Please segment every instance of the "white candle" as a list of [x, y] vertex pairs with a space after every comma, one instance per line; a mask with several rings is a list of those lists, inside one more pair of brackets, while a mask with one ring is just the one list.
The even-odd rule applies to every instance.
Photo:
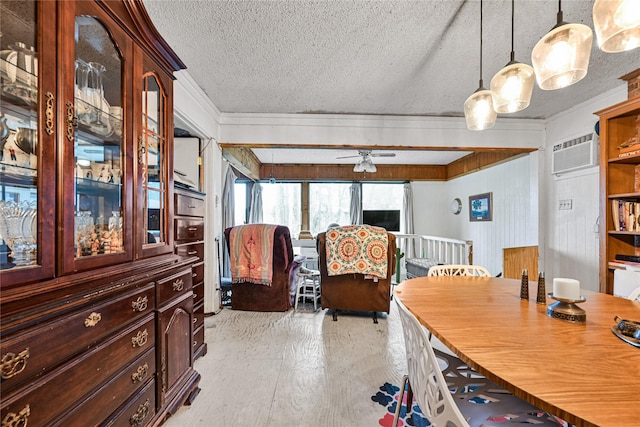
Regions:
[[580, 300], [580, 283], [578, 280], [566, 278], [553, 278], [553, 297], [571, 300]]

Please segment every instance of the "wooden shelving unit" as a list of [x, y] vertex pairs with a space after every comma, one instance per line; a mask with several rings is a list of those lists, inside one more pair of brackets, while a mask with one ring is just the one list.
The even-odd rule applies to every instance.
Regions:
[[[640, 230], [616, 230], [612, 208], [612, 202], [618, 200], [633, 202], [640, 202], [640, 189], [636, 181], [636, 169], [640, 163], [640, 154], [620, 156], [619, 146], [635, 137], [640, 143], [640, 97], [636, 97], [607, 108], [596, 113], [600, 118], [600, 216], [601, 220], [600, 235], [600, 292], [613, 294], [613, 272], [621, 263], [611, 263], [617, 255], [640, 256]], [[640, 212], [635, 212], [636, 220], [640, 216]]]

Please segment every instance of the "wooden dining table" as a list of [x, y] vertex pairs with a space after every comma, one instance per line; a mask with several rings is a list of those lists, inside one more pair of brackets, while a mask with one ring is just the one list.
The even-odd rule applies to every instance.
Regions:
[[471, 367], [522, 399], [576, 426], [640, 426], [640, 349], [618, 338], [612, 331], [615, 316], [640, 322], [640, 303], [606, 294], [599, 293], [586, 296], [586, 301], [578, 305], [586, 312], [586, 322], [576, 323], [547, 316], [547, 307], [556, 301], [547, 296], [545, 305], [536, 303], [536, 282], [529, 282], [529, 300], [520, 299], [520, 280], [487, 277], [433, 276], [406, 280], [395, 288], [395, 294], [426, 328]]

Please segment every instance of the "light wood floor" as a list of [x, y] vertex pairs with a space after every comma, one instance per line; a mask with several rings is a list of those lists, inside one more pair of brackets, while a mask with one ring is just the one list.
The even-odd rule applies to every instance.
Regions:
[[184, 406], [165, 423], [165, 427], [228, 426], [295, 426], [299, 427], [312, 426], [379, 426], [378, 421], [384, 414], [384, 408], [370, 399], [386, 381], [399, 385], [406, 370], [406, 364], [401, 324], [393, 301], [390, 314], [379, 315], [379, 324], [374, 324], [370, 314], [340, 314], [335, 322], [328, 310], [313, 312], [306, 303], [302, 310], [279, 313], [246, 312], [224, 309], [219, 313], [205, 319], [205, 339], [208, 345], [208, 353], [195, 362], [195, 368], [202, 376], [200, 386], [202, 390], [190, 407]]

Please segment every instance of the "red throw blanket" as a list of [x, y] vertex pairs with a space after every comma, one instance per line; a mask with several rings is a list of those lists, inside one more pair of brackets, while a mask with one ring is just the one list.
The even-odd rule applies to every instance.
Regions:
[[234, 283], [251, 283], [271, 286], [273, 274], [273, 253], [274, 235], [277, 225], [255, 224], [232, 227], [230, 234], [230, 258], [232, 281]]
[[326, 233], [326, 252], [327, 272], [328, 276], [358, 273], [383, 279], [387, 278], [387, 264], [388, 234], [384, 228], [365, 225], [356, 225], [330, 229]]

